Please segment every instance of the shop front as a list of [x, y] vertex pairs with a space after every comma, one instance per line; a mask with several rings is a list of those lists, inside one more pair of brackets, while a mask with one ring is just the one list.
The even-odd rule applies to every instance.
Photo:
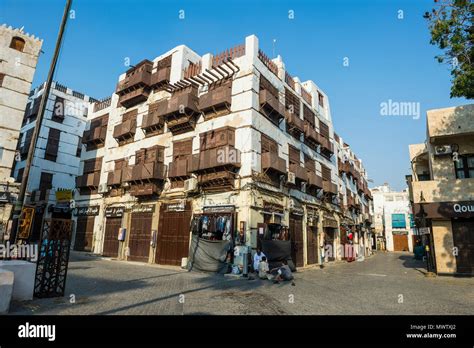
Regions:
[[[155, 254], [155, 263], [160, 264], [181, 266], [183, 259], [188, 257], [190, 232], [189, 234], [192, 213], [191, 206], [191, 202], [184, 199], [167, 203], [163, 203], [160, 208], [160, 213], [157, 240]], [[218, 227], [222, 227], [219, 221]]]
[[338, 225], [339, 225], [337, 221], [332, 214], [327, 213], [329, 212], [324, 212], [323, 217], [324, 244], [326, 261], [335, 261], [336, 259], [337, 245], [336, 240], [338, 233]]
[[292, 259], [296, 267], [304, 267], [304, 252], [303, 223], [304, 211], [302, 205], [298, 201], [294, 200], [290, 209], [289, 220], [289, 233], [291, 244], [291, 251]]
[[116, 206], [110, 206], [105, 209], [105, 225], [103, 243], [102, 255], [109, 257], [118, 257], [120, 244], [119, 239], [119, 234], [122, 228], [122, 223], [125, 210], [125, 206], [118, 205]]
[[193, 270], [223, 273], [227, 273], [233, 260], [233, 251], [234, 245], [241, 244], [245, 244], [245, 234], [235, 233], [236, 228], [237, 214], [234, 205], [218, 205], [214, 206], [204, 206], [201, 213], [195, 213], [192, 219], [191, 226], [192, 238], [189, 250], [188, 269]]
[[[294, 247], [295, 243], [291, 238], [289, 226], [284, 224], [285, 216], [284, 206], [282, 200], [268, 199], [263, 201], [262, 209], [259, 211], [263, 216], [263, 223], [257, 223], [257, 245], [266, 256], [269, 263], [270, 268], [272, 268], [280, 266], [283, 260], [287, 261], [289, 266], [292, 270], [296, 270], [295, 261], [296, 263], [295, 251]], [[290, 214], [290, 221], [294, 217], [294, 214]]]
[[420, 230], [429, 229], [429, 239], [424, 238], [424, 245], [428, 244], [434, 256], [434, 265], [438, 274], [459, 274], [474, 275], [474, 201], [461, 201], [459, 202], [450, 202], [418, 203], [414, 204], [414, 212], [416, 223]]
[[96, 218], [99, 214], [100, 206], [96, 205], [96, 206], [77, 207], [75, 214], [77, 218], [76, 221], [75, 237], [74, 242], [74, 250], [79, 251], [86, 251], [91, 252], [93, 248], [93, 243], [94, 227]]
[[128, 238], [128, 248], [126, 254], [128, 260], [148, 263], [153, 230], [152, 232], [153, 217], [155, 210], [155, 204], [137, 204], [131, 208], [130, 231]]
[[319, 210], [307, 207], [307, 232], [306, 236], [307, 262], [308, 265], [311, 265], [319, 263], [319, 255], [318, 236], [318, 232]]

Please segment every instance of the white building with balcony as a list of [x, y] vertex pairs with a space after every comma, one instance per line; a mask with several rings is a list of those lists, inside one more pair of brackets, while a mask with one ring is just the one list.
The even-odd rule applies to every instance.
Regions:
[[384, 236], [385, 249], [388, 251], [408, 251], [413, 252], [417, 238], [409, 196], [408, 190], [398, 191], [392, 190], [386, 182], [384, 185], [372, 188], [371, 191], [373, 196], [374, 214], [374, 220], [375, 230], [378, 235]]
[[[94, 99], [53, 81], [47, 101], [45, 112], [35, 148], [26, 191], [26, 204], [35, 207], [35, 216], [29, 239], [36, 242], [40, 236], [42, 224], [45, 218], [71, 218], [71, 202], [75, 188], [76, 178], [79, 173], [79, 167], [82, 148], [82, 138], [87, 118], [87, 107]], [[29, 148], [36, 125], [40, 102], [44, 92], [44, 83], [31, 91], [23, 118], [23, 123], [17, 147], [17, 160], [14, 169], [14, 175], [17, 182], [21, 182]]]

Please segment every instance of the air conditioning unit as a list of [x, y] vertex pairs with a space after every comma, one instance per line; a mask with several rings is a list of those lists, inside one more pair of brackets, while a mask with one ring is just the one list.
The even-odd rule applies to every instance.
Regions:
[[108, 193], [109, 191], [109, 189], [106, 183], [102, 183], [104, 184], [99, 184], [98, 191], [99, 194]]
[[287, 183], [291, 184], [295, 184], [296, 180], [295, 173], [291, 172], [288, 172], [287, 179]]
[[191, 192], [196, 190], [197, 188], [198, 183], [197, 178], [191, 178], [184, 181], [184, 192]]
[[435, 155], [437, 156], [448, 155], [452, 153], [452, 150], [451, 145], [437, 145], [439, 146], [435, 146]]

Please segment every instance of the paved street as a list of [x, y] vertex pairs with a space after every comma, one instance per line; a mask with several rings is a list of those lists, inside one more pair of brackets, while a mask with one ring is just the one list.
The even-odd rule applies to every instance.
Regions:
[[[66, 298], [45, 299], [13, 304], [11, 312], [17, 314], [219, 314], [406, 314], [474, 314], [474, 279], [446, 277], [427, 278], [423, 274], [425, 270], [422, 262], [414, 261], [411, 253], [380, 253], [362, 262], [331, 264], [322, 270], [314, 268], [295, 273], [295, 287], [289, 283], [275, 284], [268, 281], [254, 280], [197, 273], [189, 273], [182, 270], [103, 259], [80, 253], [73, 253], [68, 274]], [[75, 297], [75, 303], [71, 304], [69, 300], [72, 293]]]

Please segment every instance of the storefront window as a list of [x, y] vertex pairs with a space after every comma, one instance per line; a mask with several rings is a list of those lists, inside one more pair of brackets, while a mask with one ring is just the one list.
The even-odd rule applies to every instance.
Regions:
[[198, 215], [193, 219], [193, 223], [192, 230], [194, 234], [198, 234], [200, 238], [211, 240], [232, 240], [233, 236], [233, 223], [231, 214], [224, 214], [206, 214]]

